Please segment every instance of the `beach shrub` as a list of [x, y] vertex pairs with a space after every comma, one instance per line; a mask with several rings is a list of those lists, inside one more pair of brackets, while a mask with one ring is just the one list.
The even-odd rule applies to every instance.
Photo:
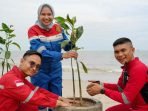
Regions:
[[15, 42], [14, 42], [13, 38], [17, 37], [16, 36], [13, 32], [14, 32], [13, 27], [12, 25], [8, 26], [7, 24], [3, 23], [1, 24], [0, 35], [0, 51], [1, 57], [0, 57], [2, 69], [1, 75], [2, 73], [2, 76], [5, 70], [7, 71], [11, 69], [11, 65], [16, 63], [14, 61], [11, 57], [11, 55], [12, 51], [11, 53], [10, 48], [13, 44], [14, 45], [21, 50], [21, 48], [19, 44]]
[[[80, 38], [82, 35], [84, 31], [83, 28], [83, 26], [76, 26], [76, 17], [74, 17], [70, 18], [68, 14], [66, 18], [60, 16], [56, 17], [55, 18], [56, 22], [60, 24], [63, 29], [64, 27], [64, 31], [65, 30], [67, 35], [70, 37], [71, 45], [72, 50], [77, 51], [83, 48], [78, 47], [77, 43]], [[74, 60], [76, 63], [77, 70], [78, 74], [79, 88], [80, 100], [80, 104], [82, 104], [82, 94], [81, 83], [81, 79], [80, 72], [79, 63], [81, 63], [82, 67], [83, 68], [85, 73], [87, 73], [88, 72], [86, 67], [82, 61], [78, 61], [78, 57], [77, 59], [74, 59]], [[75, 102], [75, 77], [74, 73], [73, 62], [73, 58], [71, 58], [71, 65], [72, 73], [73, 89], [73, 98]], [[62, 48], [69, 43], [69, 40], [66, 40], [62, 42], [61, 45]]]

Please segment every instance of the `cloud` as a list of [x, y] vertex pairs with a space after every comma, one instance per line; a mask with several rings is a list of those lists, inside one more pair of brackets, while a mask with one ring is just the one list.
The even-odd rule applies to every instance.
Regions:
[[15, 32], [17, 36], [16, 42], [17, 40], [22, 46], [24, 50], [28, 49], [29, 48], [29, 44], [27, 36], [27, 31], [30, 26], [33, 25], [37, 18], [37, 10], [39, 5], [43, 3], [48, 3], [52, 5], [55, 11], [56, 16], [60, 15], [61, 16], [66, 16], [69, 12], [70, 16], [76, 16], [77, 18], [77, 24], [79, 25], [83, 25], [85, 30], [84, 29], [84, 34], [79, 43], [79, 45], [83, 46], [87, 51], [87, 49], [98, 50], [104, 49], [108, 50], [112, 49], [111, 45], [114, 40], [118, 37], [125, 36], [130, 37], [135, 43], [136, 47], [138, 47], [138, 49], [147, 50], [147, 47], [144, 45], [147, 44], [148, 39], [148, 35], [147, 31], [148, 27], [148, 19], [147, 21], [148, 16], [147, 11], [148, 13], [148, 1], [146, 0], [92, 0], [37, 0], [17, 0], [13, 1], [9, 0], [4, 0], [6, 1], [1, 1], [0, 8], [1, 17], [0, 18], [0, 23], [3, 22], [14, 25], [15, 31]]

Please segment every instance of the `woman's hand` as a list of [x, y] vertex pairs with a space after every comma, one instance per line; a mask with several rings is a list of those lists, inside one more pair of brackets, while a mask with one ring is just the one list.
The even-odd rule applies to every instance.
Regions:
[[70, 52], [63, 53], [62, 58], [68, 59], [69, 58], [77, 58], [78, 57], [78, 53], [74, 51], [68, 51]]

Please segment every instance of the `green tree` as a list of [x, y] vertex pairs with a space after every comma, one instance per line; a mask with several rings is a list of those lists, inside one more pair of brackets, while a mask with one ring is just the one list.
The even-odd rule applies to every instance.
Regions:
[[16, 36], [13, 32], [15, 31], [12, 29], [14, 27], [11, 25], [9, 26], [4, 23], [1, 24], [0, 35], [0, 54], [3, 55], [0, 59], [1, 61], [2, 70], [1, 74], [3, 75], [5, 70], [7, 71], [11, 69], [11, 64], [15, 64], [13, 59], [11, 57], [12, 51], [11, 53], [10, 48], [13, 44], [14, 45], [21, 50], [21, 48], [18, 43], [14, 42], [13, 43], [13, 38], [17, 37]]
[[[63, 29], [67, 32], [66, 33], [70, 38], [71, 44], [72, 42], [71, 46], [72, 50], [79, 51], [77, 50], [82, 49], [77, 46], [78, 39], [79, 40], [82, 35], [84, 30], [83, 31], [83, 26], [78, 26], [77, 28], [76, 23], [76, 17], [74, 17], [70, 18], [68, 14], [66, 18], [60, 17], [62, 16], [55, 17], [56, 22], [60, 24], [62, 28], [65, 28]], [[78, 59], [74, 59], [76, 62], [77, 69], [78, 75], [79, 86], [80, 102], [80, 106], [82, 103], [82, 91], [81, 84], [81, 80], [80, 71], [79, 64], [80, 62], [86, 74], [88, 72], [86, 67], [83, 62], [77, 60], [79, 59], [77, 58]], [[73, 65], [73, 61], [72, 57], [71, 60], [71, 65], [72, 73], [73, 89], [73, 96], [75, 102], [75, 78]], [[69, 40], [66, 40], [61, 43], [61, 47], [65, 47], [65, 44], [66, 46], [69, 42]], [[72, 46], [76, 46], [74, 47], [72, 49]]]

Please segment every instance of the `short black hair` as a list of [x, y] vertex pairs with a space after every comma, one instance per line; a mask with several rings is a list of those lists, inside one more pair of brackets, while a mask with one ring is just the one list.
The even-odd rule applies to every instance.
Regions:
[[132, 42], [129, 38], [125, 37], [120, 37], [122, 38], [118, 38], [118, 39], [114, 41], [113, 46], [114, 47], [121, 44], [128, 43], [128, 42], [132, 44]]
[[26, 56], [37, 55], [39, 56], [42, 61], [42, 55], [38, 52], [33, 50], [29, 50], [25, 52], [23, 56], [24, 59]]

